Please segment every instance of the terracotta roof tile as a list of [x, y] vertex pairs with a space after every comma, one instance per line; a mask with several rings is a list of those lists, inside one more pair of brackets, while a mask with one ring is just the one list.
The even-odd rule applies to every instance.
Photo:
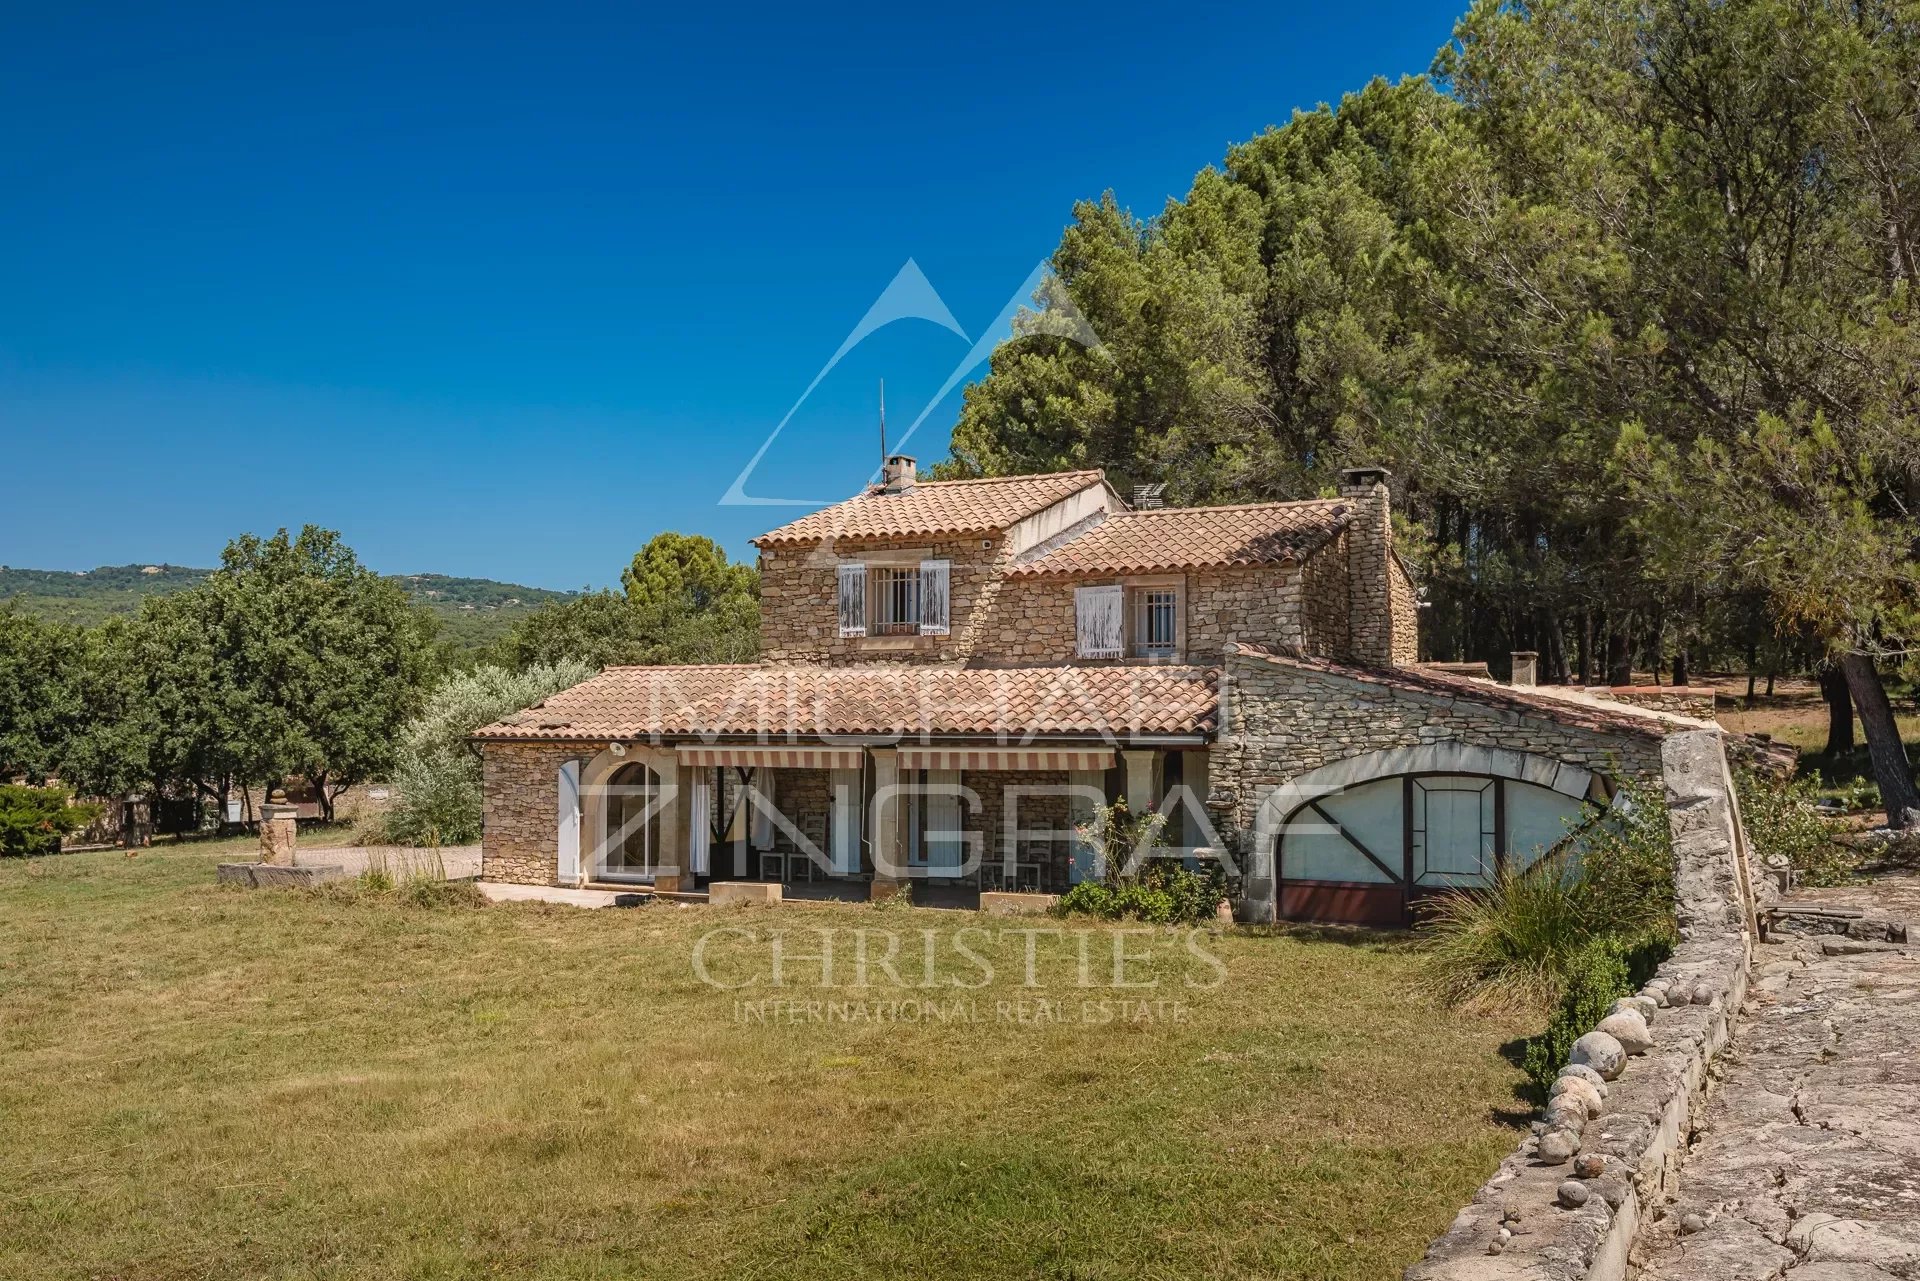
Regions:
[[890, 494], [875, 488], [784, 525], [751, 540], [758, 546], [819, 542], [829, 539], [866, 540], [935, 535], [971, 534], [999, 531], [1091, 485], [1102, 483], [1102, 474], [1098, 469], [1037, 475], [957, 481], [922, 481], [901, 492]]
[[1336, 536], [1348, 521], [1351, 505], [1338, 499], [1236, 506], [1156, 509], [1113, 514], [1076, 537], [1012, 567], [1008, 575], [1019, 576], [1137, 573], [1211, 567], [1298, 562]]
[[475, 733], [475, 739], [583, 741], [653, 737], [749, 737], [761, 741], [813, 739], [830, 734], [1003, 736], [1007, 737], [1210, 733], [1216, 712], [1215, 670], [1191, 666], [965, 669], [900, 666], [858, 668], [734, 665], [613, 668]]

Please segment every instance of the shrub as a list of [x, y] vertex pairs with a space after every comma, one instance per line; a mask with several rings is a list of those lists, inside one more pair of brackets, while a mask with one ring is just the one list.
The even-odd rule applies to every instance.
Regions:
[[0, 785], [0, 856], [24, 856], [57, 853], [63, 836], [82, 828], [99, 816], [101, 808], [94, 804], [71, 804], [71, 794], [64, 788]]
[[450, 677], [433, 690], [421, 715], [406, 727], [392, 780], [397, 796], [392, 808], [380, 817], [376, 838], [393, 844], [426, 846], [468, 844], [480, 837], [482, 811], [481, 766], [466, 742], [474, 730], [590, 677], [593, 671], [582, 662], [565, 661], [513, 671], [486, 665]]
[[1776, 856], [1785, 858], [1801, 883], [1813, 886], [1844, 884], [1855, 878], [1858, 854], [1835, 840], [1835, 825], [1817, 808], [1820, 787], [1818, 778], [1781, 782], [1742, 768], [1734, 774], [1737, 795], [1752, 857], [1757, 864]]
[[1176, 860], [1163, 859], [1147, 862], [1138, 877], [1115, 886], [1099, 881], [1086, 881], [1070, 888], [1053, 910], [1059, 916], [1086, 915], [1108, 920], [1133, 918], [1152, 924], [1201, 923], [1211, 920], [1226, 895], [1224, 875], [1216, 864], [1197, 871], [1187, 869]]
[[1634, 991], [1626, 947], [1618, 938], [1602, 937], [1593, 939], [1567, 960], [1561, 992], [1545, 1031], [1527, 1040], [1523, 1060], [1523, 1069], [1544, 1094], [1568, 1058], [1575, 1040], [1595, 1027], [1613, 1001]]

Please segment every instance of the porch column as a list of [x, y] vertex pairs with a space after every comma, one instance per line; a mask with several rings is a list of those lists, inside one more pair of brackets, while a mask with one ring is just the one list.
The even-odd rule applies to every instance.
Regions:
[[889, 792], [901, 782], [897, 748], [873, 748], [875, 776], [875, 798], [871, 846], [875, 867], [873, 879], [870, 885], [870, 899], [877, 900], [889, 898], [901, 892], [904, 882], [901, 874], [905, 860], [901, 844], [901, 808], [898, 797], [890, 797]]
[[1145, 812], [1153, 804], [1155, 751], [1151, 749], [1129, 749], [1121, 752], [1126, 774], [1126, 797], [1129, 813], [1136, 817]]
[[653, 767], [661, 782], [663, 799], [659, 815], [660, 844], [654, 884], [655, 891], [671, 893], [694, 889], [694, 879], [689, 862], [689, 841], [687, 817], [690, 808], [685, 792], [690, 782], [690, 770], [673, 757], [657, 762]]

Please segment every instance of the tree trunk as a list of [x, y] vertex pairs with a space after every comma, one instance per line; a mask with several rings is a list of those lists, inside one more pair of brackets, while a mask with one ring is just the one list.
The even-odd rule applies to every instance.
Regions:
[[1590, 609], [1582, 609], [1580, 629], [1577, 639], [1577, 658], [1579, 683], [1583, 686], [1591, 685], [1593, 677], [1593, 667], [1592, 658], [1594, 630], [1592, 613]]
[[1820, 688], [1828, 710], [1828, 732], [1824, 754], [1833, 759], [1852, 753], [1855, 745], [1853, 708], [1847, 678], [1837, 665], [1830, 662], [1822, 664], [1818, 673]]
[[1684, 643], [1676, 648], [1672, 664], [1672, 685], [1676, 687], [1688, 686], [1690, 681], [1689, 658], [1688, 651]]
[[1612, 630], [1608, 638], [1608, 649], [1606, 679], [1608, 684], [1614, 686], [1627, 686], [1632, 684], [1631, 659], [1631, 641], [1627, 627], [1621, 626]]
[[1913, 776], [1884, 687], [1871, 659], [1860, 653], [1846, 653], [1838, 659], [1860, 719], [1890, 826], [1901, 830], [1920, 824], [1920, 793], [1916, 793]]

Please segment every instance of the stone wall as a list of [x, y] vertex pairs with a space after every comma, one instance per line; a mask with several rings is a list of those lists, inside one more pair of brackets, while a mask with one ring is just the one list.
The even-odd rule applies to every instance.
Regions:
[[1716, 700], [1713, 691], [1706, 687], [1655, 686], [1651, 687], [1590, 687], [1585, 691], [1596, 697], [1662, 712], [1703, 720], [1715, 719]]
[[591, 757], [598, 748], [571, 744], [489, 742], [482, 747], [483, 789], [482, 880], [552, 886], [558, 877], [558, 770], [567, 759]]
[[1596, 731], [1474, 700], [1466, 691], [1460, 697], [1404, 689], [1315, 670], [1260, 655], [1230, 652], [1223, 673], [1225, 722], [1213, 748], [1210, 772], [1216, 797], [1235, 779], [1230, 812], [1234, 826], [1250, 831], [1263, 794], [1302, 774], [1337, 761], [1381, 751], [1447, 741], [1526, 753], [1570, 763], [1601, 774], [1653, 779], [1661, 773], [1658, 741], [1642, 735]]
[[[982, 833], [981, 858], [989, 862], [1006, 858], [1003, 824], [1006, 807], [1006, 789], [1013, 786], [1065, 788], [1069, 779], [1066, 771], [964, 771], [962, 785], [975, 791], [981, 800], [978, 810], [968, 813], [963, 822], [966, 831]], [[1068, 798], [1063, 795], [1021, 796], [1016, 817], [1018, 828], [1064, 832], [1070, 829]], [[1042, 871], [1042, 885], [1064, 886], [1067, 880], [1068, 858], [1065, 840], [1058, 840]]]
[[1386, 473], [1378, 469], [1354, 469], [1342, 474], [1341, 495], [1356, 508], [1347, 528], [1348, 555], [1349, 639], [1347, 658], [1358, 665], [1380, 668], [1391, 666], [1394, 660], [1392, 604], [1388, 568], [1392, 545], [1389, 491], [1385, 481]]
[[[1000, 654], [1006, 638], [995, 631], [993, 601], [1005, 587], [1003, 572], [1009, 557], [1003, 538], [946, 540], [881, 541], [764, 549], [761, 554], [762, 658], [770, 662], [843, 665], [863, 663], [950, 663], [979, 653]], [[951, 561], [948, 635], [839, 637], [838, 633], [837, 564], [846, 561], [860, 561], [887, 553], [900, 554], [900, 564], [916, 564], [921, 558]]]
[[1351, 569], [1348, 531], [1342, 530], [1337, 537], [1308, 558], [1301, 569], [1301, 635], [1297, 650], [1313, 657], [1338, 659], [1348, 654], [1351, 648], [1349, 576]]
[[1748, 982], [1755, 903], [1737, 805], [1720, 734], [1707, 730], [1675, 733], [1662, 744], [1662, 769], [1673, 837], [1680, 944], [1639, 995], [1621, 1000], [1600, 1026], [1580, 1039], [1564, 1076], [1589, 1083], [1562, 1086], [1543, 1120], [1406, 1275], [1407, 1281], [1496, 1281], [1522, 1277], [1545, 1281], [1620, 1281], [1644, 1209], [1671, 1195], [1691, 1136], [1693, 1115], [1704, 1099], [1710, 1066], [1729, 1040]]
[[1407, 759], [1399, 764], [1382, 763], [1381, 774], [1407, 772], [1442, 745], [1514, 754], [1514, 761], [1547, 767], [1537, 782], [1554, 787], [1553, 764], [1614, 778], [1658, 779], [1661, 768], [1659, 740], [1648, 735], [1592, 729], [1482, 701], [1465, 691], [1455, 697], [1320, 671], [1284, 660], [1229, 649], [1222, 678], [1223, 725], [1211, 751], [1209, 808], [1220, 831], [1240, 833], [1234, 843], [1245, 878], [1242, 912], [1249, 920], [1270, 920], [1274, 911], [1273, 834], [1295, 804], [1288, 789], [1311, 771], [1381, 752], [1401, 752]]
[[1411, 578], [1397, 556], [1389, 556], [1388, 571], [1392, 634], [1391, 650], [1393, 665], [1409, 666], [1419, 662], [1418, 626], [1419, 616], [1418, 594]]

